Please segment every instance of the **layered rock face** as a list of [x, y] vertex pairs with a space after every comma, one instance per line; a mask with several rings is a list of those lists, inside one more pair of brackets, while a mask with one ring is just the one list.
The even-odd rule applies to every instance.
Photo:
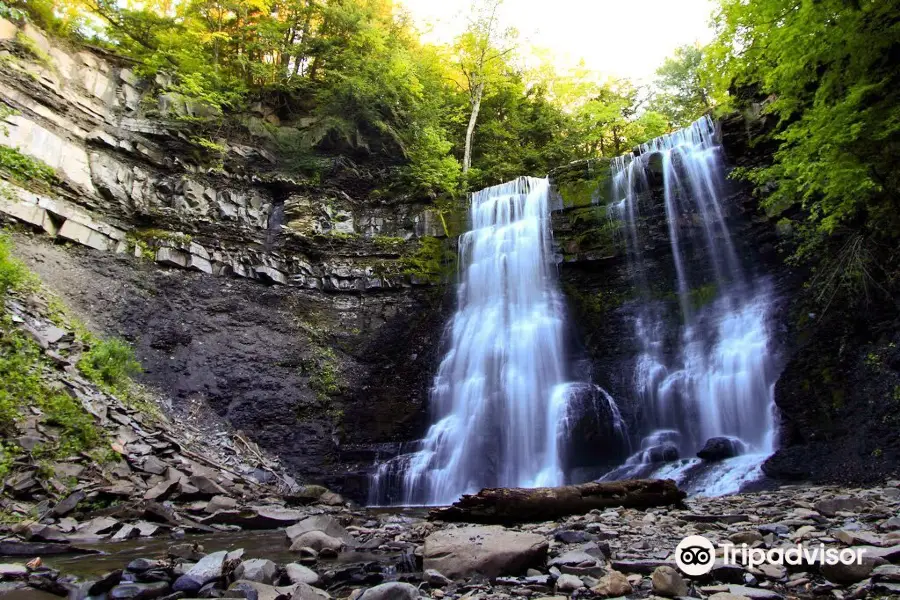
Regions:
[[[16, 111], [6, 121], [0, 142], [56, 169], [52, 185], [31, 185], [12, 176], [1, 184], [0, 217], [47, 235], [16, 237], [20, 256], [99, 332], [122, 335], [135, 344], [146, 379], [171, 397], [176, 414], [197, 416], [207, 406], [269, 450], [275, 451], [302, 477], [339, 484], [346, 473], [373, 460], [372, 448], [421, 435], [423, 408], [443, 319], [442, 263], [453, 253], [445, 219], [427, 202], [413, 198], [382, 201], [355, 182], [365, 178], [353, 166], [335, 159], [322, 182], [288, 174], [262, 138], [237, 125], [227, 139], [206, 140], [215, 160], [204, 154], [191, 125], [209, 109], [159, 89], [166, 82], [141, 81], [127, 62], [94, 52], [67, 50], [28, 24], [21, 28], [4, 21], [0, 99]], [[261, 122], [265, 107], [244, 122]]]

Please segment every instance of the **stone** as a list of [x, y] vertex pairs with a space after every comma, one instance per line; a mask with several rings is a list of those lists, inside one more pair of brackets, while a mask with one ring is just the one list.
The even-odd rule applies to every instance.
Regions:
[[662, 566], [674, 566], [674, 562], [662, 560], [644, 559], [620, 559], [611, 561], [611, 566], [615, 569], [625, 573], [638, 573], [647, 575], [651, 574], [654, 570]]
[[16, 36], [18, 32], [18, 28], [11, 22], [3, 18], [0, 18], [0, 41], [13, 40]]
[[660, 595], [670, 597], [686, 596], [689, 588], [683, 577], [673, 568], [668, 566], [662, 566], [655, 569], [652, 574], [651, 579], [653, 592]]
[[79, 490], [72, 493], [64, 499], [55, 505], [51, 511], [53, 515], [61, 517], [66, 515], [73, 510], [74, 510], [77, 505], [87, 497], [84, 491]]
[[557, 580], [556, 585], [557, 591], [569, 593], [582, 588], [585, 587], [583, 581], [577, 576], [569, 574], [561, 574]]
[[876, 567], [871, 573], [872, 578], [876, 580], [883, 581], [900, 582], [900, 566], [885, 564]]
[[325, 549], [337, 552], [343, 549], [345, 544], [341, 539], [330, 536], [322, 531], [308, 531], [295, 538], [290, 546], [291, 551], [297, 551], [302, 548], [311, 548], [321, 554]]
[[679, 459], [679, 451], [677, 445], [670, 443], [666, 443], [650, 447], [644, 451], [643, 456], [644, 461], [650, 463], [654, 463], [671, 462]]
[[511, 531], [499, 526], [465, 527], [434, 532], [425, 539], [423, 555], [424, 569], [434, 569], [453, 579], [462, 578], [477, 574], [492, 577], [522, 573], [528, 568], [542, 566], [545, 562], [549, 544], [542, 535]]
[[109, 593], [110, 600], [147, 600], [160, 597], [167, 594], [170, 588], [168, 583], [160, 581], [151, 583], [125, 583], [115, 586]]
[[633, 591], [633, 587], [624, 574], [613, 569], [608, 571], [599, 581], [596, 585], [591, 588], [591, 592], [598, 596], [607, 597], [614, 597], [630, 595]]
[[593, 540], [593, 536], [584, 531], [576, 530], [563, 530], [555, 532], [554, 539], [559, 542], [567, 544], [585, 543]]
[[728, 536], [728, 539], [736, 545], [746, 544], [751, 545], [757, 542], [762, 542], [764, 537], [757, 531], [745, 531], [735, 533]]
[[151, 474], [160, 475], [164, 474], [168, 466], [156, 457], [151, 455], [146, 458], [141, 465], [140, 469]]
[[737, 456], [746, 453], [746, 447], [744, 443], [738, 439], [726, 437], [715, 437], [707, 440], [701, 450], [697, 452], [697, 456], [703, 460], [712, 461], [718, 461]]
[[[303, 565], [295, 563], [290, 563], [284, 566], [286, 577], [293, 583], [303, 583], [314, 586], [318, 583], [320, 578], [316, 572], [309, 568]], [[425, 575], [427, 576], [427, 571]]]
[[873, 556], [868, 556], [864, 553], [861, 560], [858, 565], [855, 561], [848, 564], [842, 562], [832, 565], [826, 563], [820, 566], [820, 573], [830, 581], [841, 584], [855, 583], [863, 580], [867, 578], [876, 566], [883, 564], [885, 559]]
[[273, 561], [265, 559], [249, 559], [238, 565], [233, 574], [234, 580], [245, 580], [257, 582], [269, 585], [274, 584], [278, 576], [278, 567]]
[[438, 571], [434, 569], [426, 569], [423, 574], [423, 580], [435, 587], [443, 587], [448, 585], [452, 585], [453, 582]]
[[748, 596], [739, 595], [728, 592], [718, 592], [709, 596], [709, 600], [749, 600]]
[[417, 600], [421, 597], [417, 588], [409, 583], [393, 582], [378, 585], [367, 590], [359, 597], [359, 600]]
[[77, 528], [78, 533], [90, 535], [101, 535], [110, 533], [115, 528], [119, 525], [119, 521], [110, 517], [97, 517], [88, 521], [81, 523]]
[[195, 475], [188, 478], [188, 482], [199, 490], [203, 494], [209, 495], [211, 497], [219, 495], [220, 496], [227, 496], [228, 492], [220, 485], [207, 477], [198, 475]]
[[321, 589], [302, 583], [297, 584], [291, 596], [291, 600], [328, 600], [331, 596]]
[[221, 511], [234, 509], [237, 505], [237, 501], [230, 497], [222, 495], [218, 495], [211, 498], [204, 509], [204, 512], [211, 514]]
[[787, 574], [786, 568], [780, 565], [764, 563], [756, 568], [768, 578], [776, 580], [783, 579]]
[[332, 517], [329, 515], [316, 515], [304, 519], [286, 529], [287, 536], [293, 541], [307, 532], [316, 531], [322, 532], [333, 538], [338, 538], [348, 545], [354, 545], [355, 541], [351, 534]]
[[743, 585], [728, 585], [728, 593], [739, 596], [743, 596], [751, 600], [780, 600], [784, 597], [780, 594], [771, 590], [760, 588], [751, 587]]
[[563, 554], [550, 560], [548, 566], [595, 566], [600, 563], [597, 558], [584, 551], [578, 550], [574, 550]]
[[865, 502], [859, 498], [845, 497], [837, 497], [819, 501], [814, 504], [814, 508], [823, 515], [829, 517], [835, 517], [837, 512], [858, 512], [866, 506]]
[[[212, 581], [219, 579], [222, 575], [223, 566], [228, 552], [224, 551], [219, 551], [207, 555], [195, 564], [185, 575], [178, 579], [173, 587], [177, 591], [184, 591], [188, 592], [197, 591], [203, 586]], [[181, 580], [187, 578], [183, 584], [188, 586], [188, 588], [182, 588], [178, 587]]]
[[158, 561], [142, 558], [131, 560], [126, 567], [127, 571], [135, 573], [142, 573], [148, 570], [164, 566]]
[[12, 563], [0, 563], [0, 579], [19, 579], [27, 577], [28, 573], [28, 569], [25, 565]]

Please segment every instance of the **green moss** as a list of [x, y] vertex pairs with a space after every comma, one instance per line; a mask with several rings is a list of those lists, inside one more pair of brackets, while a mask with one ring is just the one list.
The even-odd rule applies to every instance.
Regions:
[[400, 258], [403, 274], [421, 280], [433, 283], [438, 283], [448, 277], [455, 270], [457, 255], [448, 249], [446, 243], [437, 238], [429, 236], [421, 237], [415, 251]]
[[582, 292], [570, 284], [565, 284], [564, 289], [567, 296], [574, 301], [579, 312], [592, 318], [602, 316], [620, 307], [626, 302], [632, 299], [632, 289], [620, 290], [604, 289], [592, 294]]
[[186, 245], [192, 243], [192, 235], [154, 228], [147, 228], [145, 229], [135, 229], [128, 233], [128, 238], [135, 241], [140, 241], [149, 244], [156, 241], [169, 241]]
[[53, 68], [53, 62], [50, 56], [39, 47], [37, 45], [32, 39], [20, 31], [16, 34], [15, 41], [16, 46], [47, 68]]
[[337, 357], [332, 349], [327, 347], [318, 347], [311, 358], [304, 361], [301, 366], [303, 372], [308, 378], [309, 384], [320, 401], [326, 400], [330, 397], [341, 393], [344, 387], [340, 378], [340, 370]]
[[375, 236], [372, 240], [377, 247], [383, 250], [399, 250], [404, 246], [406, 241], [402, 237], [379, 236]]

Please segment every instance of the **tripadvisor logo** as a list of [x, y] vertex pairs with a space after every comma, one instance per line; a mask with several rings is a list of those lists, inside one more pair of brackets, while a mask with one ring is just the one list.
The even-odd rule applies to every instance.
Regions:
[[[767, 549], [761, 548], [752, 548], [745, 544], [738, 545], [730, 544], [719, 544], [722, 551], [722, 564], [727, 565], [738, 565], [754, 568], [763, 564], [788, 565], [811, 565], [862, 564], [864, 548], [826, 548], [824, 544], [810, 547], [799, 544], [792, 547]], [[704, 575], [712, 570], [716, 557], [716, 547], [704, 536], [693, 535], [685, 538], [676, 546], [675, 557], [676, 564], [681, 571], [690, 576]]]

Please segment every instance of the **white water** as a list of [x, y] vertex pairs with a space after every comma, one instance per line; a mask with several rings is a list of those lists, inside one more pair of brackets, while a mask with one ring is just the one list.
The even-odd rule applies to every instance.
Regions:
[[[464, 493], [474, 493], [484, 487], [503, 486], [529, 487], [562, 485], [564, 477], [560, 444], [566, 429], [569, 399], [574, 388], [567, 380], [564, 343], [564, 309], [557, 286], [549, 218], [549, 180], [525, 177], [483, 190], [473, 195], [470, 211], [471, 229], [460, 238], [459, 260], [464, 269], [458, 289], [457, 310], [449, 325], [449, 350], [439, 365], [430, 398], [435, 421], [415, 452], [381, 464], [372, 482], [371, 503], [448, 504]], [[399, 483], [402, 497], [387, 497], [385, 488]], [[619, 418], [616, 427], [624, 428], [614, 402], [608, 411]]]
[[[644, 144], [638, 157], [632, 154], [614, 160], [612, 170], [615, 216], [624, 222], [630, 271], [641, 296], [635, 317], [635, 331], [641, 350], [635, 362], [635, 394], [643, 410], [644, 439], [641, 451], [605, 477], [622, 478], [635, 476], [674, 477], [692, 493], [717, 494], [735, 492], [742, 484], [759, 476], [761, 463], [773, 450], [773, 387], [776, 376], [768, 326], [772, 292], [766, 279], [749, 280], [738, 260], [726, 222], [723, 206], [724, 172], [714, 123], [706, 116], [685, 129]], [[676, 351], [666, 350], [665, 337], [670, 336], [673, 319], [666, 319], [659, 301], [653, 302], [643, 257], [640, 216], [641, 191], [647, 191], [649, 163], [661, 159], [665, 208], [678, 297], [680, 323]], [[711, 436], [738, 438], [747, 449], [744, 455], [710, 465], [695, 459], [663, 464], [650, 462], [650, 448], [672, 443], [683, 458], [693, 456]], [[677, 431], [663, 440], [659, 431]]]

